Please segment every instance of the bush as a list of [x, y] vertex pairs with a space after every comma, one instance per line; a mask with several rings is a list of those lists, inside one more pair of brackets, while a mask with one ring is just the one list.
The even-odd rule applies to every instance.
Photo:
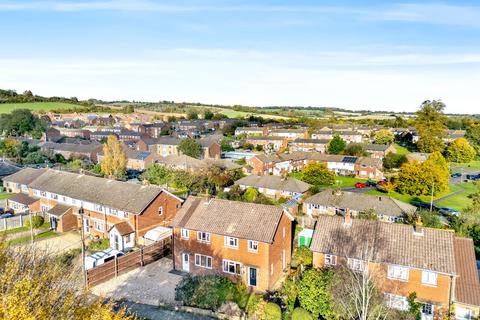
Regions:
[[178, 284], [175, 290], [175, 299], [182, 302], [185, 305], [204, 309], [217, 310], [225, 301], [233, 301], [238, 294], [237, 287], [227, 278], [215, 275], [208, 275], [206, 276], [187, 276]]
[[28, 229], [29, 228], [31, 227], [31, 220], [32, 222], [32, 226], [35, 229], [37, 229], [41, 227], [44, 223], [44, 218], [41, 216], [32, 216], [32, 218], [27, 220], [25, 223], [25, 225]]
[[81, 253], [81, 249], [79, 248], [75, 248], [77, 249], [72, 249], [67, 251], [56, 257], [56, 260], [60, 266], [67, 267], [71, 266], [74, 259]]
[[91, 251], [102, 251], [107, 249], [110, 247], [109, 240], [110, 239], [103, 238], [101, 239], [91, 241], [88, 245], [88, 249]]
[[310, 266], [312, 265], [313, 261], [313, 252], [308, 248], [310, 247], [302, 246], [296, 248], [293, 254], [293, 260], [297, 265]]
[[282, 314], [280, 306], [277, 305], [277, 304], [269, 302], [269, 303], [266, 304], [264, 310], [264, 320], [279, 320], [282, 318]]
[[292, 313], [292, 320], [313, 320], [313, 318], [311, 314], [309, 312], [302, 308], [300, 307], [296, 307]]

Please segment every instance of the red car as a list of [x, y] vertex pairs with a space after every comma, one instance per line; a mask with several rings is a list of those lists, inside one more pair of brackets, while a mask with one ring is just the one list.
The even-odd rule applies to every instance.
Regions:
[[377, 181], [377, 185], [384, 186], [387, 182], [388, 181], [382, 180], [378, 182]]
[[366, 184], [361, 182], [357, 182], [356, 184], [355, 182], [355, 188], [364, 188], [368, 186]]

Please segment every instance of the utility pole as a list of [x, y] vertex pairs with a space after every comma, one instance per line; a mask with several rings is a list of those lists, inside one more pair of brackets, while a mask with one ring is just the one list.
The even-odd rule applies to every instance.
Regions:
[[30, 228], [31, 238], [31, 243], [33, 246], [34, 242], [34, 235], [33, 224], [32, 213], [29, 209]]
[[84, 210], [82, 205], [79, 210], [79, 214], [81, 218], [81, 243], [82, 263], [82, 269], [84, 284], [86, 290], [87, 287], [87, 276], [85, 266], [85, 254], [84, 235]]

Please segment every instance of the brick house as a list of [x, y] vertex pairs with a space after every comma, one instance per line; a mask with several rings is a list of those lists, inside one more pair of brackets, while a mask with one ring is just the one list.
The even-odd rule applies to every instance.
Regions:
[[156, 138], [160, 137], [161, 134], [164, 129], [169, 127], [167, 123], [161, 122], [157, 122], [155, 123], [143, 124], [139, 124], [136, 131], [140, 132], [142, 134], [147, 135], [151, 137]]
[[52, 152], [55, 154], [60, 154], [66, 159], [76, 159], [87, 160], [93, 163], [98, 163], [97, 153], [102, 150], [103, 146], [101, 144], [92, 142], [93, 143], [62, 143], [46, 142], [41, 145], [42, 151], [48, 152]]
[[[156, 186], [147, 186], [112, 180], [80, 174], [47, 169], [40, 172], [38, 176], [27, 184], [29, 196], [38, 200], [39, 204], [38, 211], [44, 212], [50, 220], [53, 229], [59, 232], [64, 232], [78, 229], [83, 226], [86, 236], [104, 238], [109, 238], [111, 247], [120, 250], [125, 250], [143, 242], [143, 237], [146, 232], [156, 227], [169, 225], [182, 203], [182, 199]], [[118, 232], [127, 230], [125, 223], [129, 224], [131, 232], [118, 236]], [[82, 222], [79, 212], [80, 207], [84, 209], [84, 216]], [[16, 179], [7, 179], [7, 181], [20, 180], [18, 174]]]
[[287, 139], [283, 137], [273, 136], [261, 137], [263, 136], [253, 136], [245, 139], [245, 143], [250, 144], [254, 146], [262, 146], [264, 150], [278, 151], [287, 147], [288, 143]]
[[290, 149], [290, 151], [295, 152], [299, 151], [312, 152], [318, 152], [325, 153], [327, 149], [328, 144], [330, 140], [326, 139], [308, 139], [298, 138], [293, 141], [289, 143]]
[[15, 210], [14, 211], [14, 213], [39, 212], [39, 203], [38, 199], [29, 196], [29, 195], [22, 193], [17, 193], [17, 194], [10, 198], [6, 200], [7, 204], [7, 208]]
[[[123, 145], [123, 149], [125, 153], [126, 159], [127, 159], [126, 168], [130, 170], [143, 171], [151, 164], [155, 162], [159, 157], [156, 153], [153, 153], [149, 151], [144, 151], [134, 150]], [[97, 158], [99, 163], [103, 160], [104, 156], [103, 150], [97, 154]]]
[[292, 141], [296, 139], [307, 139], [308, 137], [308, 133], [307, 129], [302, 128], [300, 129], [275, 129], [270, 132], [269, 135], [275, 137], [280, 137], [285, 139], [289, 141]]
[[257, 175], [248, 175], [236, 181], [235, 185], [239, 185], [242, 190], [249, 188], [254, 188], [258, 190], [258, 192], [262, 193], [267, 196], [276, 199], [283, 198], [288, 199], [301, 197], [310, 189], [311, 185], [302, 181], [290, 177], [284, 178], [278, 176], [268, 175], [259, 176]]
[[219, 142], [222, 137], [222, 136], [215, 135], [211, 135], [204, 138], [199, 139], [198, 142], [202, 147], [203, 152], [202, 157], [203, 158], [208, 159], [206, 158], [219, 159], [221, 156], [221, 147], [219, 143]]
[[[422, 319], [446, 319], [452, 306], [458, 306], [463, 314], [478, 312], [480, 287], [474, 259], [472, 242], [455, 236], [452, 231], [437, 229], [415, 227], [408, 225], [352, 218], [347, 213], [345, 217], [333, 216], [319, 216], [315, 229], [311, 247], [313, 254], [313, 263], [315, 268], [346, 266], [354, 272], [365, 272], [373, 273], [389, 307], [401, 310], [408, 310], [409, 306], [407, 296], [414, 291], [421, 306]], [[456, 265], [458, 261], [468, 261], [469, 265], [465, 267], [472, 271], [468, 274]], [[467, 280], [473, 281], [468, 288], [456, 285]], [[465, 251], [469, 258], [461, 260], [459, 253]], [[473, 319], [464, 317], [456, 319]], [[467, 304], [459, 303], [468, 300]]]
[[349, 143], [361, 143], [363, 139], [363, 135], [359, 132], [355, 131], [342, 131], [324, 130], [320, 130], [313, 133], [312, 132], [311, 138], [314, 139], [330, 140], [335, 136], [333, 135], [337, 134], [344, 140]]
[[266, 127], [237, 127], [235, 130], [235, 136], [243, 135], [250, 136], [266, 136], [268, 133], [268, 128]]
[[383, 159], [388, 153], [396, 153], [396, 148], [392, 145], [372, 144], [366, 144], [365, 147], [366, 152], [370, 154], [370, 157], [375, 158]]
[[219, 274], [227, 277], [234, 281], [241, 281], [254, 290], [259, 291], [264, 291], [273, 289], [290, 263], [292, 246], [292, 217], [280, 207], [274, 206], [215, 199], [207, 199], [195, 197], [189, 197], [173, 221], [174, 233], [174, 239], [173, 243], [174, 253], [174, 269], [197, 275], [208, 274]]
[[376, 213], [379, 220], [387, 222], [397, 222], [404, 221], [405, 216], [416, 211], [416, 207], [387, 196], [379, 196], [353, 192], [327, 189], [320, 192], [304, 200], [303, 207], [304, 214], [310, 216], [343, 214], [348, 211], [352, 216], [356, 216], [361, 213], [372, 211]]

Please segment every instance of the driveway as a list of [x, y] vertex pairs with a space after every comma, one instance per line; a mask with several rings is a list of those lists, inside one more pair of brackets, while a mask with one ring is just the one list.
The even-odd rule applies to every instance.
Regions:
[[96, 295], [115, 300], [123, 299], [140, 304], [157, 306], [162, 303], [171, 304], [175, 304], [175, 287], [181, 281], [182, 276], [177, 273], [172, 273], [173, 265], [172, 259], [168, 258], [163, 258], [159, 260], [143, 267], [138, 268], [96, 286], [92, 288], [92, 293]]
[[[53, 237], [40, 240], [36, 240], [35, 244], [34, 244], [37, 250], [41, 250], [46, 252], [49, 254], [59, 254], [70, 249], [81, 248], [81, 238], [79, 234], [75, 232], [69, 232]], [[27, 244], [30, 245], [30, 243]]]

